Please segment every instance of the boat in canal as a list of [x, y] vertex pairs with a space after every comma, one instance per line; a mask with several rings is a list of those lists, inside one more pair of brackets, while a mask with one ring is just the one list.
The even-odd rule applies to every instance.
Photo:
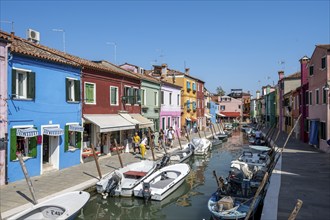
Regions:
[[209, 150], [212, 146], [212, 142], [209, 140], [205, 138], [193, 138], [189, 144], [188, 144], [193, 150], [194, 148], [194, 155], [206, 155]]
[[85, 205], [89, 199], [91, 195], [87, 192], [81, 191], [73, 191], [75, 192], [70, 192], [62, 194], [42, 202], [32, 206], [31, 208], [26, 209], [26, 210], [8, 218], [8, 220], [21, 220], [50, 219], [73, 219], [77, 216], [79, 212]]
[[141, 160], [141, 161], [128, 164], [122, 168], [120, 168], [104, 176], [101, 180], [96, 183], [96, 188], [98, 193], [102, 194], [103, 198], [106, 199], [108, 195], [113, 196], [120, 196], [129, 197], [133, 195], [133, 189], [143, 181], [156, 170], [158, 166], [157, 162], [149, 160]]
[[186, 161], [193, 155], [194, 151], [188, 144], [187, 147], [182, 149], [183, 150], [178, 150], [171, 153], [169, 159], [170, 159], [170, 163], [181, 163]]
[[163, 200], [177, 189], [185, 181], [185, 177], [190, 173], [190, 165], [183, 163], [175, 164], [166, 166], [157, 171], [152, 174], [141, 183], [134, 188], [134, 196], [144, 198], [147, 202], [149, 199], [154, 200], [161, 201]]

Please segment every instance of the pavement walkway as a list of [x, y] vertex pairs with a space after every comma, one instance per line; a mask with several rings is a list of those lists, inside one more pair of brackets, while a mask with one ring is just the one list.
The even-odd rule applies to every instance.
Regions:
[[[274, 170], [271, 176], [270, 185], [268, 189], [264, 204], [263, 212], [261, 220], [277, 220], [288, 219], [295, 206], [298, 199], [302, 200], [303, 204], [296, 218], [297, 220], [314, 219], [330, 219], [330, 154], [325, 153], [315, 148], [292, 137], [291, 137], [283, 151], [282, 156]], [[278, 139], [275, 143], [278, 147], [282, 147], [287, 139], [288, 134], [281, 132]], [[274, 140], [276, 135], [274, 135]]]
[[[32, 177], [31, 178], [35, 193], [36, 199], [40, 202], [55, 196], [66, 192], [84, 190], [90, 189], [94, 187], [99, 178], [95, 162], [92, 160], [89, 162], [83, 163], [75, 166], [57, 171], [47, 173], [40, 176]], [[25, 179], [18, 181], [0, 187], [0, 218], [6, 218], [14, 214], [24, 210], [32, 206], [32, 197]], [[117, 154], [111, 156], [109, 155], [99, 157], [99, 164], [102, 175], [106, 174], [120, 167], [119, 159]], [[124, 164], [135, 162], [140, 160], [140, 155], [134, 155], [131, 153], [122, 153], [121, 157]], [[168, 150], [169, 153], [180, 148], [178, 139], [176, 138], [173, 145], [174, 147]], [[165, 151], [160, 151], [154, 150], [156, 159], [160, 159], [164, 155]], [[152, 159], [152, 155], [151, 150], [147, 150], [146, 159]], [[183, 137], [181, 137], [181, 144], [188, 144], [187, 140]], [[191, 138], [199, 136], [197, 132], [189, 136]], [[211, 132], [206, 132], [207, 138], [212, 136]], [[201, 132], [201, 136], [204, 137], [204, 132]]]

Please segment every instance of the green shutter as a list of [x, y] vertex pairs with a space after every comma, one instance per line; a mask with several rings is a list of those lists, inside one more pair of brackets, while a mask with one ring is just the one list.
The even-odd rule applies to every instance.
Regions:
[[67, 77], [65, 80], [65, 85], [66, 97], [66, 101], [70, 101], [69, 98], [69, 88], [70, 90], [69, 85], [69, 80]]
[[34, 99], [35, 99], [35, 73], [33, 72], [27, 72], [27, 98]]
[[138, 103], [142, 104], [141, 103], [141, 89], [138, 89], [138, 95], [137, 99]]
[[28, 156], [34, 158], [38, 157], [37, 156], [37, 137], [30, 137], [29, 140], [29, 149]]
[[14, 94], [16, 94], [16, 78], [17, 74], [15, 69], [12, 69], [12, 97], [16, 97], [18, 96]]
[[68, 151], [69, 147], [69, 142], [68, 144], [69, 140], [69, 125], [66, 125], [65, 128], [64, 136], [65, 136], [64, 150], [65, 152]]
[[11, 161], [16, 160], [17, 156], [16, 157], [17, 145], [17, 141], [16, 130], [18, 129], [10, 129], [10, 159]]
[[80, 102], [81, 98], [80, 100], [80, 80], [74, 80], [74, 92], [75, 98], [74, 96], [75, 100], [73, 101]]
[[133, 92], [133, 88], [129, 88], [129, 102], [130, 104], [134, 104], [133, 101], [134, 96]]
[[81, 137], [82, 133], [80, 132], [75, 132], [76, 134], [75, 133], [76, 146], [74, 147], [81, 149], [82, 142], [82, 138]]

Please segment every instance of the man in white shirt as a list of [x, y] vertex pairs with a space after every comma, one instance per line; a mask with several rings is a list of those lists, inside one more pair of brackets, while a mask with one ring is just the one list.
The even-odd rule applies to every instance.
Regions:
[[168, 142], [171, 148], [173, 147], [174, 132], [173, 127], [170, 127], [170, 128], [167, 133], [167, 136]]

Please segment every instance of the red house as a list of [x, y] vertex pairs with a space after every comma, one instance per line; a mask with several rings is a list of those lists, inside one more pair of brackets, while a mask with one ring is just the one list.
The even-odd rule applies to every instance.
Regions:
[[196, 93], [197, 101], [197, 112], [196, 117], [197, 115], [198, 125], [200, 130], [204, 129], [206, 126], [205, 108], [204, 101], [204, 82], [200, 80], [198, 80], [197, 83], [197, 95]]

